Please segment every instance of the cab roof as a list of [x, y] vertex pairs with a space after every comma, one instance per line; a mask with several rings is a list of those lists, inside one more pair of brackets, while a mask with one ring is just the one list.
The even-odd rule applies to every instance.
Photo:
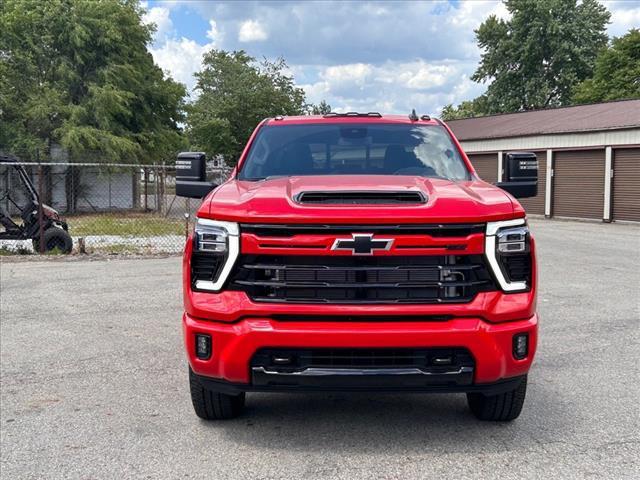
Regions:
[[282, 116], [266, 119], [263, 125], [276, 126], [280, 126], [298, 124], [339, 124], [356, 123], [361, 124], [365, 123], [369, 124], [408, 124], [431, 125], [438, 125], [439, 121], [426, 115], [411, 118], [409, 115], [396, 115], [380, 114], [375, 112], [363, 113], [350, 112], [343, 114], [338, 114], [332, 113], [324, 115]]

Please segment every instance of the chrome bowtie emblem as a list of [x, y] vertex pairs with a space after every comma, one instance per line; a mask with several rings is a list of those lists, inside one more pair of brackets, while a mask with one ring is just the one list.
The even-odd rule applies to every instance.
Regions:
[[331, 248], [333, 250], [347, 250], [351, 251], [352, 255], [372, 255], [375, 250], [379, 250], [386, 251], [390, 249], [393, 243], [394, 239], [374, 239], [372, 234], [352, 234], [352, 239], [336, 239]]

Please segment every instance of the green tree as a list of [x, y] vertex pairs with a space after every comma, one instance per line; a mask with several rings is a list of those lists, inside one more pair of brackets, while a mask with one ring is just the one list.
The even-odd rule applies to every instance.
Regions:
[[325, 115], [331, 113], [332, 109], [330, 105], [323, 99], [319, 104], [310, 104], [308, 107], [308, 113], [311, 115]]
[[152, 162], [171, 157], [183, 142], [178, 124], [183, 118], [184, 86], [164, 76], [147, 49], [155, 27], [142, 24], [142, 10], [137, 0], [47, 0], [3, 0], [0, 4], [0, 127], [0, 147], [29, 158], [37, 148], [45, 157], [53, 143], [60, 143], [75, 158], [87, 156], [115, 161]]
[[573, 99], [575, 103], [586, 103], [621, 99], [640, 98], [640, 29], [632, 29], [626, 35], [613, 39], [610, 48], [603, 50], [597, 58], [593, 77], [584, 81], [576, 87]]
[[203, 61], [203, 69], [195, 74], [197, 80], [196, 89], [198, 97], [188, 109], [187, 125], [189, 138], [192, 143], [193, 148], [206, 151], [210, 154], [222, 154], [228, 164], [236, 163], [245, 144], [255, 127], [262, 119], [278, 115], [300, 115], [305, 113], [306, 107], [304, 90], [295, 86], [292, 77], [286, 74], [287, 65], [282, 58], [272, 62], [265, 59], [260, 63], [243, 51], [228, 52], [214, 49], [205, 54]]
[[483, 51], [480, 64], [471, 79], [478, 82], [490, 82], [486, 94], [489, 113], [510, 112], [570, 104], [572, 92], [575, 86], [592, 75], [597, 54], [607, 43], [606, 27], [611, 14], [595, 0], [530, 0], [505, 0], [505, 5], [512, 17], [508, 20], [502, 20], [493, 15], [486, 19], [476, 31], [477, 43]]
[[451, 103], [442, 108], [441, 118], [446, 121], [464, 118], [468, 118], [486, 115], [489, 113], [486, 96], [483, 95], [473, 100], [465, 101], [461, 102], [456, 108]]

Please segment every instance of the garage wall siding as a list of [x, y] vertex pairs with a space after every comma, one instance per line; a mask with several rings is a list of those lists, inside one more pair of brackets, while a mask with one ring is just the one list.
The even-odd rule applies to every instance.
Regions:
[[613, 197], [612, 202], [613, 220], [623, 220], [640, 222], [640, 148], [630, 148], [628, 149], [615, 149], [613, 152]]
[[498, 179], [498, 153], [493, 153], [491, 154], [469, 154], [468, 156], [476, 171], [481, 179], [489, 183], [495, 183]]
[[553, 200], [552, 209], [552, 216], [595, 219], [602, 219], [604, 206], [605, 149], [596, 150], [566, 151], [554, 152]]

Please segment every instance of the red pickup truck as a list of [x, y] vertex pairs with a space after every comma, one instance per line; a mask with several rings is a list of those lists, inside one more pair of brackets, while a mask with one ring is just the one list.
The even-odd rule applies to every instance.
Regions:
[[194, 233], [186, 245], [183, 264], [184, 296], [183, 336], [188, 358], [191, 395], [196, 414], [203, 419], [231, 419], [243, 410], [246, 392], [377, 391], [466, 393], [470, 410], [481, 420], [508, 421], [520, 415], [537, 340], [535, 246], [522, 207], [515, 198], [536, 195], [538, 173], [535, 155], [523, 152], [503, 155], [501, 182], [493, 186], [481, 180], [450, 129], [442, 121], [413, 113], [408, 116], [353, 113], [266, 119], [257, 126], [229, 179], [219, 186], [206, 182], [204, 153], [182, 152], [177, 159], [176, 194], [204, 199], [197, 213]]

